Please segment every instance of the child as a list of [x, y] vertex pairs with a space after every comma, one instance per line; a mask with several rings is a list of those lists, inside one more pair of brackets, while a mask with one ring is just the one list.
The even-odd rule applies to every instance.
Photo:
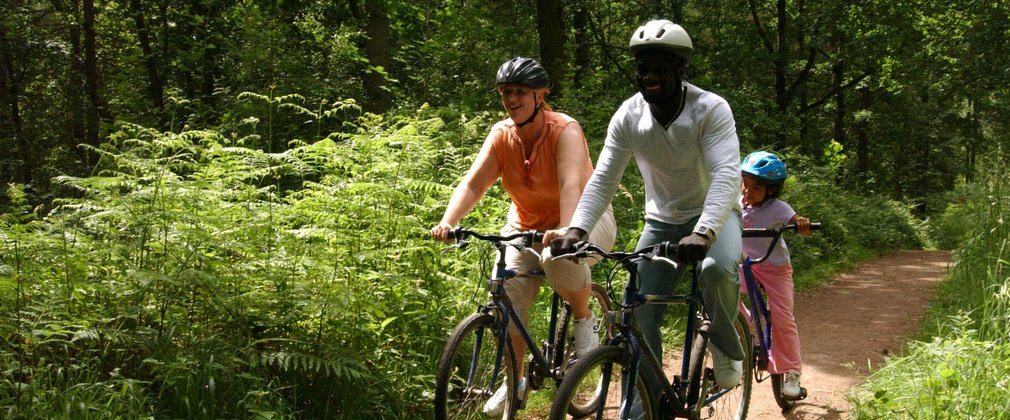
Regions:
[[[768, 369], [769, 373], [785, 375], [781, 393], [784, 398], [799, 398], [801, 391], [800, 382], [801, 364], [799, 335], [793, 313], [793, 287], [792, 268], [787, 247], [784, 240], [780, 238], [780, 243], [765, 262], [750, 267], [757, 283], [763, 287], [767, 296], [773, 328], [770, 359]], [[776, 155], [762, 151], [758, 151], [750, 154], [741, 164], [743, 221], [743, 228], [778, 228], [785, 224], [796, 224], [800, 235], [809, 236], [809, 219], [800, 216], [784, 201], [778, 198], [787, 177], [786, 166]], [[767, 251], [771, 238], [743, 238], [743, 252], [752, 259], [760, 258]], [[741, 280], [741, 292], [746, 293], [746, 284]]]

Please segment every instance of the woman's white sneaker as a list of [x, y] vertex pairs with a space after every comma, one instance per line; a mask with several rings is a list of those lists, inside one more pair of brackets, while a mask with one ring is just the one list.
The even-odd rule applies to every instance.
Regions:
[[[487, 402], [484, 406], [483, 411], [486, 416], [493, 417], [501, 416], [504, 412], [506, 406], [507, 390], [506, 384], [504, 382]], [[518, 399], [524, 399], [526, 390], [526, 382], [525, 378], [521, 378], [517, 384], [517, 393]]]
[[577, 357], [581, 358], [586, 354], [599, 346], [599, 340], [597, 322], [595, 315], [591, 315], [587, 318], [579, 319], [574, 320], [575, 352]]

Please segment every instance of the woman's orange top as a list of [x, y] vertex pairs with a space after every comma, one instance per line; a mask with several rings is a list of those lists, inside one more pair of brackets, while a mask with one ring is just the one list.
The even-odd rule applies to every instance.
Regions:
[[[493, 149], [499, 164], [503, 188], [512, 200], [507, 220], [513, 227], [523, 230], [544, 230], [558, 227], [560, 220], [560, 189], [556, 159], [557, 146], [561, 133], [568, 125], [577, 122], [572, 118], [560, 112], [540, 110], [544, 114], [545, 124], [540, 137], [531, 144], [524, 144], [517, 134], [514, 122], [506, 120], [496, 125], [500, 133], [495, 139]], [[583, 136], [582, 141], [585, 148], [585, 169], [580, 189], [580, 193], [593, 169], [586, 142]]]

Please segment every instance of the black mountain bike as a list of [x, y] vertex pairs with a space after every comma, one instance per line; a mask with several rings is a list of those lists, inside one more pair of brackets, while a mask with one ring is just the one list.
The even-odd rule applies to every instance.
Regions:
[[[525, 325], [521, 322], [504, 289], [505, 280], [519, 276], [546, 277], [542, 271], [523, 273], [505, 268], [505, 251], [508, 246], [539, 256], [531, 246], [542, 241], [543, 234], [534, 230], [506, 236], [482, 234], [458, 227], [450, 235], [458, 241], [454, 247], [465, 248], [471, 238], [490, 242], [498, 252], [493, 274], [485, 283], [491, 300], [478, 306], [477, 310], [458, 324], [450, 336], [441, 355], [437, 371], [434, 410], [436, 419], [454, 419], [487, 418], [483, 413], [484, 404], [504, 382], [507, 388], [506, 406], [502, 418], [511, 420], [525, 403], [524, 396], [517, 395], [517, 379], [514, 352], [508, 333], [510, 323], [515, 323], [531, 353], [527, 370], [527, 391], [541, 388], [549, 378], [555, 384], [560, 383], [576, 360], [575, 354], [573, 317], [570, 306], [557, 294], [553, 293], [547, 339], [538, 347]], [[596, 316], [601, 342], [607, 342], [611, 330], [606, 323], [611, 304], [605, 289], [593, 283], [589, 307]], [[591, 398], [580, 403], [573, 403], [565, 409], [578, 418], [589, 414], [597, 403]]]
[[[690, 265], [690, 292], [682, 295], [639, 295], [640, 281], [635, 263], [643, 260], [678, 266], [670, 257], [676, 252], [677, 244], [665, 242], [634, 252], [607, 252], [590, 243], [582, 242], [575, 246], [576, 252], [556, 258], [570, 257], [583, 258], [593, 254], [617, 261], [628, 273], [619, 310], [612, 314], [617, 332], [609, 342], [586, 355], [569, 371], [556, 393], [549, 418], [555, 420], [565, 418], [568, 405], [584, 406], [593, 404], [592, 418], [632, 418], [659, 419], [677, 417], [695, 419], [710, 418], [745, 419], [751, 391], [752, 359], [744, 359], [741, 383], [731, 389], [722, 389], [715, 383], [709, 339], [710, 320], [702, 301], [698, 272], [694, 264]], [[668, 378], [638, 330], [632, 308], [642, 304], [667, 304], [686, 303], [688, 311], [683, 349], [684, 355], [680, 373]], [[743, 349], [751, 348], [745, 317], [741, 315], [733, 322]], [[612, 282], [608, 282], [608, 288], [613, 292]]]

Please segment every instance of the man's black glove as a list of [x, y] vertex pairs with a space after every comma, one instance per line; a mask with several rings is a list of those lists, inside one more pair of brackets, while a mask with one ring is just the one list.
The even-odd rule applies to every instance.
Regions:
[[676, 261], [680, 263], [694, 262], [703, 260], [711, 246], [711, 241], [702, 234], [693, 233], [682, 238], [679, 242], [677, 252]]
[[552, 255], [557, 256], [573, 252], [575, 244], [583, 240], [587, 232], [579, 228], [568, 228], [566, 232], [563, 236], [554, 239], [551, 243], [551, 249]]

